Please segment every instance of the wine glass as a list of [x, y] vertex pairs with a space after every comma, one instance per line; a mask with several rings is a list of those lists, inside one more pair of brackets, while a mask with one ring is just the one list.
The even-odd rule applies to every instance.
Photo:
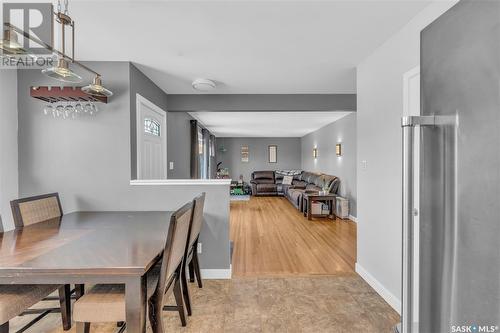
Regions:
[[46, 115], [52, 114], [52, 113], [54, 109], [52, 105], [49, 104], [45, 106], [43, 111], [45, 116]]
[[56, 116], [59, 117], [63, 115], [64, 111], [64, 106], [62, 104], [58, 104], [60, 105], [57, 105], [55, 109], [56, 109]]
[[90, 103], [86, 103], [84, 108], [84, 112], [86, 113], [90, 113], [92, 111], [92, 107]]
[[65, 108], [65, 111], [64, 112], [66, 117], [69, 117], [72, 113], [73, 115], [74, 109], [72, 105], [68, 103]]
[[83, 107], [82, 104], [78, 102], [74, 107], [76, 113], [80, 114], [83, 113], [84, 109], [83, 111]]

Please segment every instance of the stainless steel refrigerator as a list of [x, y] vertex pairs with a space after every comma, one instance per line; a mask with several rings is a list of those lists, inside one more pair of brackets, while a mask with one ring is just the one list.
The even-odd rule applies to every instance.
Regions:
[[[403, 269], [402, 324], [399, 330], [404, 333], [477, 332], [499, 332], [500, 320], [500, 0], [462, 0], [424, 29], [421, 34], [421, 116], [404, 117], [402, 121], [403, 141]], [[414, 206], [415, 169], [419, 169], [419, 207]], [[419, 161], [415, 159], [414, 136], [419, 131]], [[415, 255], [413, 239], [418, 239], [418, 259]], [[418, 215], [419, 229], [414, 231], [413, 222]], [[418, 261], [418, 272], [414, 268], [414, 261]]]

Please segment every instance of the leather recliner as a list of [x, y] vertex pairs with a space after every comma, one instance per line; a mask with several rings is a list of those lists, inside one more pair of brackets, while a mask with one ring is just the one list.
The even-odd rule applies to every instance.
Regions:
[[278, 195], [277, 186], [275, 179], [275, 175], [274, 171], [257, 171], [252, 173], [252, 178], [250, 182], [252, 189], [252, 195]]

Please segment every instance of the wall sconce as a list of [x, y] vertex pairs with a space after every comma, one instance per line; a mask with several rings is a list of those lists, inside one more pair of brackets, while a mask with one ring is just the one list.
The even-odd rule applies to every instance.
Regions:
[[338, 156], [342, 156], [342, 150], [341, 143], [337, 143], [339, 144], [336, 144], [336, 155]]
[[318, 149], [317, 148], [313, 148], [313, 157], [315, 160], [318, 156]]

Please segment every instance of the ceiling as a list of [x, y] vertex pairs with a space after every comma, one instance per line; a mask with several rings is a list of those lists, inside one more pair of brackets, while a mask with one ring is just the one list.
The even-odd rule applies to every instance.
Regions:
[[217, 82], [218, 87], [213, 93], [232, 94], [356, 93], [356, 78], [355, 67], [427, 5], [429, 1], [418, 0], [366, 1], [198, 1], [70, 1], [70, 13], [76, 21], [76, 44], [77, 58], [86, 61], [132, 61], [161, 88], [169, 94], [184, 94], [201, 93], [192, 89], [191, 82], [197, 78], [208, 78]]
[[204, 112], [190, 112], [189, 114], [196, 119], [211, 132], [217, 137], [301, 137], [344, 117], [353, 112], [325, 111], [285, 112], [281, 111], [275, 112], [219, 112], [208, 111]]

